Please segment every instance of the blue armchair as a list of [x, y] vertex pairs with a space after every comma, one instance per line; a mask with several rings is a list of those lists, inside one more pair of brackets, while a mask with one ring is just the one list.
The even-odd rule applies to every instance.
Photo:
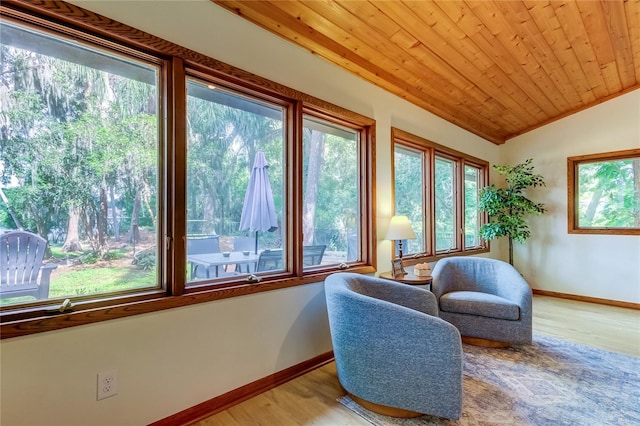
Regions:
[[350, 273], [336, 273], [325, 279], [325, 290], [331, 335], [339, 380], [344, 389], [359, 403], [369, 409], [384, 414], [408, 417], [428, 414], [453, 419], [460, 418], [462, 404], [462, 372], [463, 358], [460, 334], [455, 327], [439, 318], [436, 299], [430, 292], [404, 284], [368, 276]]
[[456, 326], [462, 335], [463, 342], [494, 347], [507, 346], [511, 343], [529, 344], [532, 340], [532, 293], [528, 284], [513, 266], [508, 263], [493, 259], [473, 257], [450, 257], [438, 261], [432, 272], [433, 279], [432, 290], [439, 302], [440, 317]]

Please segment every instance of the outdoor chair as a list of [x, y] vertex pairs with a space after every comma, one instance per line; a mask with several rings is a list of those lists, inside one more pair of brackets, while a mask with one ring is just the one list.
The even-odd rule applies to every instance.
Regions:
[[283, 270], [283, 256], [284, 254], [282, 249], [276, 249], [274, 250], [265, 250], [260, 253], [257, 263], [256, 267], [256, 271], [259, 272], [277, 270]]
[[[256, 249], [256, 241], [255, 237], [234, 237], [233, 244], [233, 250], [237, 252], [241, 252], [248, 251], [254, 253]], [[245, 273], [251, 273], [255, 266], [251, 264], [245, 264], [246, 269]], [[242, 272], [242, 265], [236, 265], [236, 272]]]
[[309, 266], [320, 265], [327, 245], [314, 245], [310, 246], [303, 246], [303, 266]]
[[32, 296], [38, 300], [49, 299], [50, 273], [58, 266], [54, 264], [44, 264], [43, 261], [48, 242], [38, 235], [23, 231], [13, 231], [0, 235], [0, 298], [4, 298], [24, 296]]
[[508, 263], [494, 259], [464, 256], [458, 256], [441, 259], [437, 262], [432, 273], [433, 279], [432, 290], [439, 302], [440, 317], [457, 327], [462, 336], [463, 342], [482, 346], [497, 347], [507, 346], [511, 343], [528, 344], [532, 343], [532, 292], [528, 284], [516, 269]]
[[[211, 236], [195, 237], [187, 237], [187, 255], [189, 255], [219, 253], [221, 252], [219, 244], [219, 235], [209, 235]], [[203, 278], [211, 276], [215, 276], [215, 272], [207, 271], [203, 265], [196, 265], [192, 273], [192, 278]]]
[[453, 419], [459, 418], [462, 410], [462, 382], [463, 354], [460, 334], [454, 326], [438, 317], [437, 301], [431, 292], [412, 286], [374, 277], [352, 273], [334, 273], [326, 279], [324, 285], [330, 330], [339, 382], [354, 400], [370, 410], [394, 417], [415, 417], [423, 413]]
[[347, 261], [353, 261], [357, 260], [359, 255], [358, 244], [359, 243], [358, 238], [358, 234], [350, 234], [347, 239]]

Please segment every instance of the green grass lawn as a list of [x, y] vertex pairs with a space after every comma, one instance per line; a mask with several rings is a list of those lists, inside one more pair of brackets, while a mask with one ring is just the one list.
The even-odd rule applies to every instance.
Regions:
[[[52, 251], [52, 258], [50, 262], [60, 264], [58, 268], [53, 271], [50, 283], [49, 298], [54, 299], [67, 297], [71, 298], [86, 295], [115, 292], [147, 287], [152, 288], [156, 285], [156, 268], [154, 267], [149, 270], [143, 270], [132, 264], [130, 260], [126, 259], [127, 251], [123, 249], [111, 250], [107, 256], [107, 261], [96, 262], [95, 256], [90, 252], [62, 252], [59, 247], [53, 246]], [[0, 299], [0, 306], [12, 305], [18, 303], [28, 303], [36, 300], [29, 296], [16, 298]], [[76, 266], [65, 266], [70, 263]]]
[[140, 270], [134, 267], [128, 268], [116, 267], [94, 268], [89, 267], [84, 269], [78, 270], [62, 271], [52, 279], [50, 289], [50, 298], [65, 297], [118, 291], [144, 287], [153, 287], [155, 284], [155, 270], [149, 271]]

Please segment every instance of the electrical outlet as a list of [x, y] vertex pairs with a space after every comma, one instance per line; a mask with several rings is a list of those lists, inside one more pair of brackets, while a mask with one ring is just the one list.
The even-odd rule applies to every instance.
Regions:
[[117, 371], [113, 370], [111, 371], [98, 373], [97, 378], [97, 400], [101, 400], [105, 398], [117, 395], [118, 391]]

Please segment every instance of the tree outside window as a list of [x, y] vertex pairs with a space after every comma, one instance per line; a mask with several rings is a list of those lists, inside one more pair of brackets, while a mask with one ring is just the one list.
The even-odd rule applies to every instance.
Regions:
[[485, 218], [479, 209], [479, 190], [486, 185], [488, 163], [394, 128], [393, 130], [394, 150], [394, 183], [395, 215], [407, 215], [418, 238], [403, 243], [403, 247], [408, 247], [407, 255], [414, 255], [420, 258], [435, 258], [453, 253], [467, 253], [487, 251], [479, 235], [479, 230]]
[[569, 182], [569, 231], [574, 233], [640, 234], [640, 149], [574, 157], [568, 158]]
[[[52, 273], [48, 299], [85, 298], [92, 295], [158, 287], [157, 271], [158, 189], [159, 102], [158, 65], [60, 38], [4, 21], [1, 43], [2, 63], [0, 117], [0, 196], [0, 228], [22, 229], [41, 236], [48, 242], [47, 262], [59, 265]], [[2, 306], [28, 301], [30, 297], [0, 299]]]
[[[119, 23], [93, 21], [79, 9], [73, 16], [57, 14], [55, 5], [21, 5], [0, 6], [2, 18], [0, 97], [0, 232], [22, 228], [45, 239], [48, 252], [44, 262], [57, 265], [51, 275], [49, 293], [43, 297], [38, 286], [31, 296], [10, 297], [3, 289], [14, 283], [3, 276], [0, 298], [0, 325], [6, 338], [321, 281], [330, 273], [346, 268], [358, 273], [373, 273], [375, 216], [374, 195], [375, 145], [374, 120], [223, 63]], [[244, 224], [252, 171], [258, 163], [269, 180], [269, 226]], [[153, 49], [139, 51], [141, 33]], [[5, 256], [16, 237], [1, 250]], [[50, 14], [42, 14], [39, 8], [51, 7]], [[82, 32], [90, 20], [91, 34]], [[55, 25], [46, 24], [54, 15]]]
[[[360, 246], [360, 191], [358, 166], [360, 140], [359, 133], [353, 130], [307, 114], [303, 121], [303, 252], [303, 262], [305, 268], [342, 263], [361, 259]], [[317, 256], [310, 254], [315, 250]]]

